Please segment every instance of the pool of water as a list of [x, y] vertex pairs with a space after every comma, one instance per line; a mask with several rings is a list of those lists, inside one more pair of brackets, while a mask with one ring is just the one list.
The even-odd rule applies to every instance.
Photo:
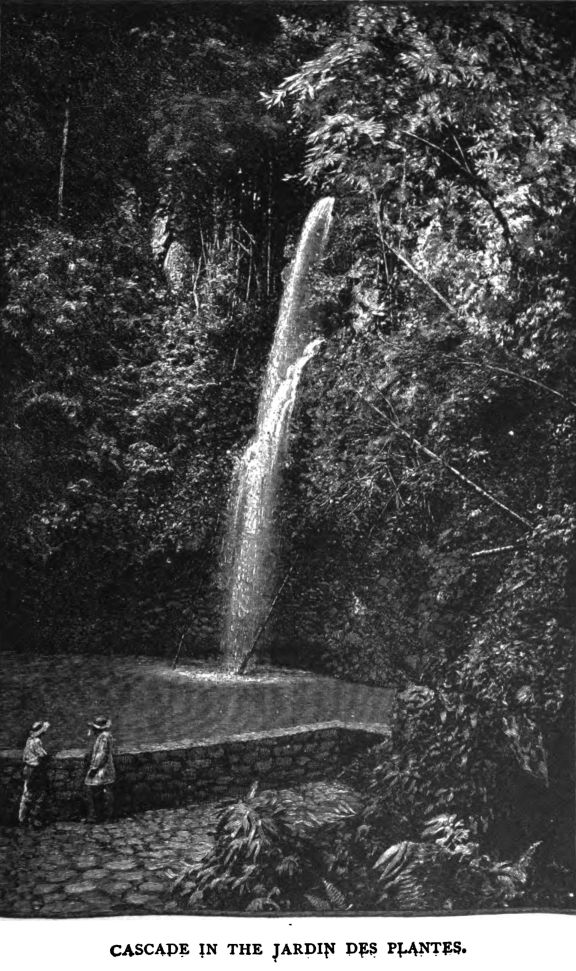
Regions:
[[116, 743], [124, 747], [187, 739], [197, 741], [336, 720], [351, 724], [362, 723], [385, 725], [389, 722], [393, 690], [339, 681], [302, 672], [263, 669], [248, 677], [226, 675], [202, 665], [183, 665], [173, 670], [165, 660], [136, 657], [110, 658], [87, 656], [41, 656], [1, 654], [2, 673], [0, 680], [0, 749], [21, 748], [33, 721], [48, 720], [52, 725], [47, 739], [51, 749], [82, 748], [86, 743], [88, 719], [103, 715], [112, 718]]

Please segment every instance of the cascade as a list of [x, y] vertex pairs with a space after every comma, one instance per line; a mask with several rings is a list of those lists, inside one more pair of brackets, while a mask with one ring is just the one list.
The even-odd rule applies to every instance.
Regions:
[[325, 197], [316, 203], [305, 221], [285, 287], [259, 404], [255, 436], [244, 452], [236, 470], [225, 550], [225, 568], [228, 581], [228, 601], [225, 617], [222, 644], [225, 668], [232, 671], [239, 671], [252, 651], [269, 611], [275, 576], [276, 551], [274, 517], [280, 475], [292, 413], [302, 372], [322, 341], [313, 338], [313, 323], [305, 310], [311, 270], [324, 251], [331, 223], [334, 199]]

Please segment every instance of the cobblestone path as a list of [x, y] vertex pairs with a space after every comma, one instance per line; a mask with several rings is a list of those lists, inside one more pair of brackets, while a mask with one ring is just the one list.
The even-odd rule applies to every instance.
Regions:
[[12, 827], [0, 827], [0, 916], [68, 917], [178, 913], [180, 908], [170, 891], [170, 872], [178, 872], [182, 863], [202, 857], [210, 845], [210, 834], [218, 808], [215, 803], [172, 810], [156, 810], [119, 821], [91, 826], [70, 822], [53, 824], [41, 830], [18, 830]]
[[[211, 846], [216, 817], [223, 803], [213, 802], [176, 809], [153, 810], [106, 824], [87, 825], [76, 822], [59, 822], [38, 830], [21, 830], [16, 827], [0, 827], [0, 917], [73, 917], [185, 913], [181, 903], [171, 893], [171, 878], [180, 871], [182, 864], [202, 858]], [[275, 790], [277, 797], [296, 818], [304, 802], [313, 808], [317, 819], [329, 818], [334, 801], [348, 806], [348, 812], [359, 806], [359, 795], [341, 782], [306, 783], [288, 790]]]

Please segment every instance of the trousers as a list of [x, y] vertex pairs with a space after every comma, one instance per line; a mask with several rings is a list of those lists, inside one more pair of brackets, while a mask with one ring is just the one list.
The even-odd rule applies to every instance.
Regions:
[[114, 794], [112, 785], [85, 785], [87, 809], [87, 817], [88, 821], [92, 822], [101, 817], [105, 820], [109, 820], [112, 818], [114, 806]]
[[25, 766], [23, 790], [19, 806], [18, 818], [19, 824], [23, 825], [29, 822], [35, 823], [39, 821], [46, 800], [47, 780], [46, 775], [39, 767]]

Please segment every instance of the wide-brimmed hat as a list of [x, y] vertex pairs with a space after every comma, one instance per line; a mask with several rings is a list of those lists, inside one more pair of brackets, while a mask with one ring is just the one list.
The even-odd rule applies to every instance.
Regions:
[[50, 726], [50, 723], [47, 721], [37, 721], [31, 726], [30, 734], [35, 736], [39, 736], [46, 732]]
[[109, 718], [102, 717], [98, 717], [92, 721], [88, 722], [89, 726], [93, 728], [98, 731], [102, 731], [110, 728], [112, 723]]

